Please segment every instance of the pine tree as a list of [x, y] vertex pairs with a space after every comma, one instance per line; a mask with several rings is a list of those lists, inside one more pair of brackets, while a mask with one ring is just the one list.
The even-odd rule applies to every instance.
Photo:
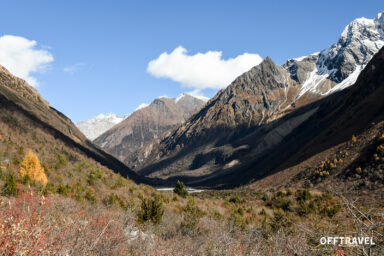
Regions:
[[188, 192], [185, 187], [184, 183], [180, 181], [177, 181], [176, 185], [173, 191], [180, 196], [184, 198], [186, 198], [188, 194]]
[[160, 197], [156, 196], [152, 198], [143, 198], [142, 201], [141, 208], [138, 213], [138, 222], [140, 223], [149, 222], [149, 221], [153, 223], [154, 224], [159, 224], [161, 223], [164, 212], [164, 207]]
[[41, 183], [45, 186], [47, 184], [48, 180], [44, 171], [37, 156], [31, 151], [29, 151], [21, 164], [19, 171], [20, 174], [23, 178], [27, 176], [33, 181], [36, 181]]

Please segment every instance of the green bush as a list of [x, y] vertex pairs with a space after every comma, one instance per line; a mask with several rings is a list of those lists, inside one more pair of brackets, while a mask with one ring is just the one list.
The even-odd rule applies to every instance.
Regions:
[[220, 212], [216, 211], [213, 213], [213, 218], [217, 220], [223, 220], [224, 218], [224, 217]]
[[30, 183], [31, 181], [31, 179], [29, 175], [25, 175], [23, 178], [22, 176], [21, 183], [25, 185]]
[[62, 195], [65, 195], [66, 196], [72, 192], [72, 191], [71, 187], [67, 184], [66, 185], [62, 184], [58, 185], [56, 192]]
[[263, 202], [264, 201], [268, 201], [271, 200], [271, 194], [269, 192], [265, 192], [262, 197]]
[[263, 207], [262, 209], [259, 213], [259, 215], [264, 216], [268, 216], [268, 215], [266, 211]]
[[284, 210], [285, 211], [292, 211], [293, 203], [291, 199], [287, 198], [278, 197], [274, 197], [272, 200], [272, 207]]
[[341, 205], [335, 203], [331, 203], [333, 204], [330, 204], [326, 206], [322, 209], [322, 213], [326, 216], [330, 217], [331, 218], [339, 212], [341, 211]]
[[233, 212], [232, 212], [230, 216], [229, 221], [231, 223], [235, 226], [241, 229], [242, 230], [246, 230], [247, 226], [247, 221], [243, 216], [242, 214], [241, 214], [237, 211]]
[[199, 233], [198, 225], [201, 217], [205, 214], [204, 213], [195, 203], [193, 199], [189, 200], [186, 206], [182, 208], [183, 218], [182, 222], [181, 223], [181, 229], [184, 234], [186, 234], [195, 235]]
[[319, 205], [318, 201], [315, 200], [311, 201], [308, 205], [309, 211], [312, 213], [317, 213], [319, 212], [319, 208], [320, 204]]
[[56, 157], [56, 162], [55, 169], [57, 170], [59, 169], [67, 166], [67, 160], [65, 156], [66, 155], [61, 154], [57, 154], [55, 155]]
[[91, 171], [87, 177], [86, 179], [88, 184], [91, 186], [94, 186], [95, 185], [97, 180], [101, 178], [98, 174], [99, 173], [97, 173], [93, 171]]
[[311, 199], [311, 196], [310, 192], [306, 189], [300, 189], [296, 191], [296, 197], [297, 201], [302, 201], [300, 200], [306, 201]]
[[[57, 189], [54, 184], [50, 183], [46, 183], [48, 184], [43, 188], [43, 194], [52, 194], [56, 193]], [[27, 177], [29, 176], [24, 176]]]
[[120, 175], [118, 175], [118, 177], [115, 183], [111, 188], [113, 189], [117, 189], [121, 187], [123, 187], [129, 184], [128, 180], [125, 178], [124, 178]]
[[126, 208], [126, 204], [125, 203], [117, 194], [113, 193], [112, 193], [103, 199], [103, 203], [107, 206], [119, 205], [123, 208]]
[[9, 173], [6, 177], [5, 184], [3, 188], [3, 195], [8, 195], [6, 196], [15, 195], [17, 191], [16, 179], [13, 173]]
[[137, 215], [139, 224], [140, 223], [151, 222], [156, 225], [161, 223], [164, 212], [164, 208], [163, 204], [161, 200], [158, 196], [156, 196], [152, 198], [142, 198], [141, 201], [141, 207]]
[[230, 202], [236, 204], [245, 202], [245, 200], [241, 200], [238, 196], [234, 196], [230, 198], [229, 201]]
[[91, 190], [87, 190], [85, 194], [85, 199], [91, 202], [91, 203], [95, 203], [96, 201], [96, 199], [93, 191]]
[[292, 223], [292, 222], [285, 213], [282, 209], [275, 209], [273, 213], [273, 218], [270, 224], [273, 231], [277, 231], [281, 228], [286, 228], [291, 227]]
[[298, 214], [302, 216], [309, 214], [311, 210], [310, 209], [308, 205], [302, 200], [301, 201], [300, 199], [299, 204]]
[[180, 181], [177, 181], [177, 182], [173, 191], [180, 196], [184, 198], [186, 198], [188, 194], [188, 192], [185, 187], [184, 183]]

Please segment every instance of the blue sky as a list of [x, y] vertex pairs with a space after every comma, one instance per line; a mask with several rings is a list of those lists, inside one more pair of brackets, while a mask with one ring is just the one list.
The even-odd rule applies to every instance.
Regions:
[[[148, 63], [164, 52], [170, 53], [180, 45], [189, 51], [185, 54], [193, 55], [210, 51], [221, 51], [223, 59], [234, 58], [245, 53], [259, 54], [263, 58], [270, 56], [276, 63], [281, 64], [288, 59], [305, 55], [322, 50], [336, 41], [346, 25], [354, 19], [360, 17], [374, 18], [383, 8], [382, 1], [229, 1], [222, 0], [216, 1], [74, 1], [4, 0], [1, 4], [2, 13], [0, 17], [0, 35], [14, 35], [37, 41], [37, 49], [45, 49], [54, 58], [42, 73], [33, 73], [39, 84], [37, 88], [42, 95], [54, 107], [68, 116], [75, 122], [88, 119], [100, 113], [114, 113], [122, 115], [132, 112], [142, 102], [148, 103], [153, 99], [162, 95], [173, 97], [195, 89], [182, 87], [181, 83], [164, 78], [157, 78], [147, 72]], [[203, 89], [199, 92], [212, 98], [218, 88]]]

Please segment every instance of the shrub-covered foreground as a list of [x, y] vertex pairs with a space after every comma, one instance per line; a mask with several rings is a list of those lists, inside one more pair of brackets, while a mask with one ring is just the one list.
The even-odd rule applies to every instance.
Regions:
[[[265, 194], [241, 191], [206, 192], [183, 198], [170, 193], [162, 193], [152, 192], [153, 196], [146, 197], [144, 193], [136, 199], [142, 203], [136, 203], [134, 207], [127, 208], [119, 204], [92, 203], [57, 194], [40, 194], [33, 189], [20, 191], [14, 196], [1, 198], [0, 209], [0, 255], [336, 255], [336, 247], [320, 245], [319, 240], [322, 236], [361, 235], [373, 235], [376, 246], [371, 248], [371, 255], [382, 255], [383, 239], [382, 211], [367, 211], [363, 208], [354, 209], [355, 205], [334, 197], [329, 193], [312, 193], [306, 190], [269, 192]], [[362, 247], [343, 248], [345, 255], [365, 255]], [[365, 219], [364, 214], [369, 214], [369, 219]]]
[[[47, 138], [40, 136], [25, 137], [23, 141], [17, 139], [23, 136], [0, 135], [0, 255], [269, 255], [335, 255], [336, 247], [320, 245], [320, 238], [324, 236], [373, 236], [376, 244], [373, 248], [364, 247], [344, 248], [345, 255], [383, 255], [383, 207], [377, 203], [375, 208], [362, 205], [324, 191], [287, 188], [281, 191], [258, 192], [251, 190], [203, 191], [205, 192], [187, 194], [184, 186], [180, 183], [174, 192], [160, 192], [150, 186], [138, 185], [75, 151], [71, 151], [59, 143], [48, 143]], [[5, 135], [19, 132], [3, 126], [0, 122], [0, 131], [6, 129]], [[375, 164], [382, 163], [375, 159]]]

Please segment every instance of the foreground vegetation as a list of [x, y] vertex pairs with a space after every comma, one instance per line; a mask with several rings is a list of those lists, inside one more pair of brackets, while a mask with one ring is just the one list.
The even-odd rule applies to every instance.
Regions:
[[[377, 245], [371, 248], [371, 254], [363, 254], [370, 248], [358, 247], [343, 248], [345, 255], [381, 255], [383, 243], [382, 209], [367, 209], [335, 196], [328, 192], [324, 193], [302, 189], [260, 193], [252, 191], [208, 191], [190, 195], [184, 198], [170, 192], [160, 193], [149, 187], [137, 186], [127, 182], [106, 200], [90, 200], [86, 198], [80, 198], [73, 194], [64, 195], [35, 187], [17, 183], [17, 191], [14, 196], [2, 196], [0, 204], [0, 239], [1, 255], [336, 255], [337, 247], [320, 245], [320, 237], [348, 235], [373, 236]], [[117, 195], [123, 191], [127, 191], [127, 200]], [[133, 187], [137, 188], [132, 192], [128, 191]]]
[[[177, 182], [174, 192], [160, 192], [150, 186], [138, 185], [74, 151], [58, 143], [49, 143], [49, 138], [36, 135], [18, 141], [17, 131], [0, 127], [0, 131], [6, 131], [0, 135], [0, 187], [1, 191], [0, 206], [0, 255], [336, 255], [337, 251], [346, 255], [383, 255], [383, 205], [366, 205], [352, 201], [346, 195], [333, 193], [324, 189], [319, 190], [314, 187], [301, 188], [292, 186], [274, 190], [258, 191], [254, 189], [243, 189], [219, 191], [205, 191], [201, 193], [187, 193], [184, 184]], [[320, 245], [320, 238], [328, 236], [373, 236], [376, 245], [372, 247], [359, 247], [337, 248], [332, 245]], [[363, 170], [381, 165], [382, 157], [380, 143], [372, 154], [375, 165], [359, 163]], [[327, 161], [318, 168], [333, 168]], [[346, 159], [343, 154], [336, 160]], [[322, 175], [329, 177], [327, 172]]]

